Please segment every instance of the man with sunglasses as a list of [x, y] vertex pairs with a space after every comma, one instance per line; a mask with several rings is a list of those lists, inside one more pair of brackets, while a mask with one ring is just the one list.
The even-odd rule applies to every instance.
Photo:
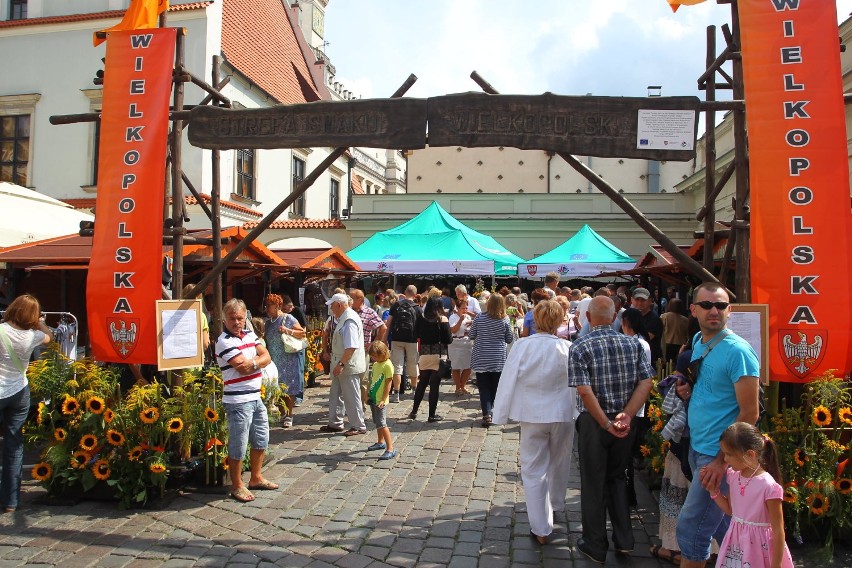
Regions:
[[727, 492], [725, 473], [727, 467], [719, 445], [719, 439], [723, 431], [734, 422], [756, 423], [759, 416], [759, 360], [749, 344], [726, 327], [730, 311], [730, 298], [724, 287], [717, 282], [700, 284], [694, 291], [691, 312], [698, 322], [701, 331], [692, 341], [693, 348], [692, 361], [700, 360], [700, 369], [693, 385], [679, 379], [676, 389], [681, 399], [689, 401], [688, 422], [691, 434], [689, 456], [689, 463], [695, 475], [677, 522], [677, 537], [682, 557], [680, 564], [682, 568], [702, 568], [709, 557], [711, 538], [715, 537], [719, 543], [727, 531], [730, 520], [713, 501], [720, 491]]

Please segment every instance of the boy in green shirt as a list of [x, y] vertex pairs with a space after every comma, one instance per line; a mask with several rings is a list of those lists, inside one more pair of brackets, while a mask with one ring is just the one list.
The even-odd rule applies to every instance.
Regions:
[[368, 447], [368, 451], [385, 450], [378, 459], [387, 460], [395, 458], [398, 452], [394, 450], [390, 431], [386, 419], [386, 405], [388, 404], [394, 369], [393, 364], [389, 361], [390, 353], [386, 344], [382, 341], [372, 341], [368, 349], [368, 353], [373, 361], [370, 384], [368, 392], [368, 402], [371, 408], [373, 420], [378, 438], [378, 442]]

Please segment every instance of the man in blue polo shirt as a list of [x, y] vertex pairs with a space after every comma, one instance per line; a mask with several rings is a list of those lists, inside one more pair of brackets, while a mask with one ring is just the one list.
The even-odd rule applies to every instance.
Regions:
[[693, 340], [692, 360], [702, 359], [696, 383], [692, 386], [681, 380], [676, 388], [679, 397], [689, 401], [688, 422], [691, 434], [689, 461], [692, 471], [696, 473], [678, 519], [676, 533], [682, 556], [680, 567], [685, 568], [702, 568], [709, 557], [711, 537], [721, 543], [730, 521], [713, 501], [713, 496], [728, 489], [725, 479], [726, 464], [719, 445], [719, 439], [723, 431], [734, 422], [756, 423], [759, 417], [759, 362], [750, 344], [725, 327], [730, 313], [730, 298], [724, 287], [718, 283], [704, 283], [694, 289], [691, 313], [698, 321], [701, 331], [697, 341]]

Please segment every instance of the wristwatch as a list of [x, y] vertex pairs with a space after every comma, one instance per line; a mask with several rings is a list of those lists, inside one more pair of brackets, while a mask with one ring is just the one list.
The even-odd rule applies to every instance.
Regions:
[[258, 365], [256, 359], [253, 359], [252, 361], [254, 370], [256, 370], [258, 369]]

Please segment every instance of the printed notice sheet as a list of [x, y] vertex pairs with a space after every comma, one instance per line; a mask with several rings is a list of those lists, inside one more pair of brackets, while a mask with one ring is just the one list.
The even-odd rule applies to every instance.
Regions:
[[638, 110], [637, 137], [637, 149], [693, 150], [694, 146], [696, 113], [691, 110]]
[[762, 368], [763, 362], [763, 342], [761, 320], [761, 313], [753, 311], [731, 311], [728, 323], [728, 327], [749, 343], [757, 355]]
[[198, 315], [195, 310], [162, 310], [163, 334], [163, 359], [174, 359], [196, 357], [198, 353], [198, 335], [199, 331], [197, 321]]

